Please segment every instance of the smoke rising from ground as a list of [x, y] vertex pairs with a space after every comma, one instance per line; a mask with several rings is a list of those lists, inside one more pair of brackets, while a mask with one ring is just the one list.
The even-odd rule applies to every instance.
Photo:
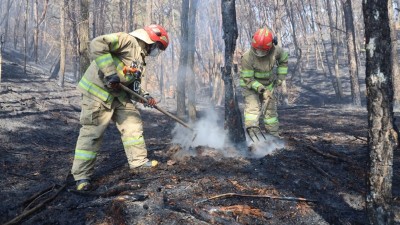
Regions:
[[260, 158], [264, 157], [266, 155], [274, 153], [276, 149], [281, 149], [285, 147], [284, 141], [270, 135], [266, 135], [266, 140], [260, 141], [253, 143], [247, 137], [247, 146], [252, 145], [251, 151], [245, 146], [241, 148], [234, 147], [234, 145], [229, 142], [227, 130], [224, 130], [217, 113], [211, 109], [206, 111], [205, 116], [191, 125], [195, 131], [194, 133], [178, 124], [175, 127], [172, 132], [173, 137], [172, 142], [174, 144], [179, 144], [184, 152], [180, 152], [181, 156], [189, 155], [192, 156], [197, 156], [198, 153], [193, 150], [197, 147], [205, 147], [209, 150], [216, 151], [216, 154], [225, 157], [237, 157]]

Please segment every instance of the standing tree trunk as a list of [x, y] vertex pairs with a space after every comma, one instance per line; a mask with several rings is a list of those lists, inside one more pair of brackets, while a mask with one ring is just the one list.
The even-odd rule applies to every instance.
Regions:
[[353, 105], [357, 106], [361, 106], [361, 99], [360, 88], [358, 80], [358, 67], [356, 57], [357, 51], [356, 53], [355, 37], [355, 33], [353, 15], [352, 5], [351, 0], [345, 0], [342, 2], [343, 6], [346, 29], [346, 37], [348, 52], [349, 70], [350, 74], [351, 88], [352, 99]]
[[4, 34], [2, 34], [0, 38], [0, 82], [1, 84], [2, 72], [2, 52], [4, 40]]
[[326, 2], [329, 21], [329, 26], [331, 41], [332, 54], [335, 71], [335, 85], [337, 89], [336, 93], [339, 100], [340, 100], [344, 97], [343, 91], [339, 70], [339, 61], [338, 56], [339, 58], [338, 49], [338, 40], [337, 30], [333, 28], [335, 28], [336, 27], [333, 20], [333, 17], [331, 5], [331, 1], [327, 0]]
[[134, 21], [133, 16], [133, 0], [129, 0], [129, 18], [128, 16], [129, 24], [129, 32], [132, 32], [133, 30], [133, 19]]
[[80, 58], [79, 56], [80, 66], [80, 75], [79, 79], [83, 75], [90, 63], [89, 56], [89, 9], [90, 1], [88, 0], [80, 0], [80, 13], [79, 34], [79, 52]]
[[370, 158], [369, 172], [367, 183], [368, 192], [366, 198], [366, 207], [370, 223], [376, 225], [393, 224], [394, 220], [391, 206], [392, 200], [393, 150], [396, 146], [396, 134], [393, 128], [393, 91], [391, 71], [391, 43], [388, 13], [388, 0], [364, 0], [363, 5], [366, 45], [366, 81], [368, 117], [368, 142]]
[[189, 117], [191, 121], [195, 121], [197, 116], [196, 113], [196, 83], [194, 69], [194, 58], [196, 47], [196, 20], [196, 11], [198, 0], [190, 0], [190, 5], [188, 23], [192, 26], [188, 33], [188, 49], [187, 47], [188, 55], [188, 65], [187, 67], [189, 71], [188, 76], [188, 109]]
[[[276, 13], [274, 21], [275, 27], [275, 35], [279, 41], [278, 40], [278, 45], [280, 45], [282, 47], [281, 41], [279, 40], [283, 40], [281, 38], [282, 20], [281, 19], [283, 15], [283, 12], [282, 7], [279, 0], [274, 0], [275, 5], [274, 8], [274, 9]], [[288, 95], [286, 79], [282, 82], [282, 83], [281, 87], [283, 99], [283, 104], [287, 106], [288, 105], [289, 105]]]
[[[153, 0], [146, 0], [146, 13], [145, 22], [145, 26], [152, 24], [152, 16]], [[141, 84], [145, 91], [146, 89], [147, 91], [148, 77], [148, 76], [144, 75], [143, 79], [141, 80]]]
[[[11, 0], [7, 0], [7, 5], [6, 10], [5, 21], [4, 32], [5, 34], [4, 39], [7, 40], [8, 40], [8, 35], [9, 21], [9, 17], [12, 3]], [[14, 28], [15, 30], [15, 27]]]
[[[391, 50], [392, 58], [392, 62], [393, 62], [391, 66], [392, 70], [393, 87], [394, 91], [394, 107], [396, 108], [400, 108], [400, 78], [398, 60], [397, 41], [397, 37], [396, 22], [394, 18], [393, 11], [393, 0], [389, 0], [388, 10], [389, 14], [389, 18], [391, 30], [391, 41], [392, 46]], [[400, 15], [399, 11], [397, 15]], [[398, 7], [400, 7], [399, 4]]]
[[61, 19], [60, 39], [60, 67], [59, 76], [58, 85], [63, 88], [64, 86], [65, 65], [66, 55], [65, 36], [65, 19], [66, 5], [66, 1], [68, 0], [62, 0], [60, 9]]
[[78, 29], [76, 13], [76, 2], [74, 1], [68, 1], [67, 8], [68, 6], [68, 12], [67, 10], [70, 20], [71, 18], [72, 44], [72, 53], [72, 58], [74, 79], [76, 82], [79, 78], [79, 73], [78, 69], [79, 65], [79, 44], [78, 46], [79, 40]]
[[34, 3], [34, 16], [35, 22], [34, 37], [34, 53], [35, 63], [39, 62], [38, 61], [38, 54], [39, 36], [39, 31], [40, 33], [39, 27], [44, 20], [46, 15], [47, 9], [48, 4], [49, 0], [45, 0], [44, 5], [45, 3], [44, 8], [41, 16], [39, 19], [38, 6], [38, 0], [35, 0]]
[[185, 93], [186, 78], [188, 59], [188, 50], [187, 52], [188, 44], [188, 18], [189, 4], [189, 0], [182, 0], [181, 27], [181, 47], [179, 63], [177, 82], [177, 113], [178, 117], [184, 117], [186, 114]]
[[28, 36], [27, 38], [28, 33], [27, 28], [28, 18], [28, 14], [29, 0], [26, 0], [26, 4], [24, 18], [24, 73], [26, 76], [27, 72], [26, 68], [27, 64], [27, 51], [28, 45], [27, 47], [27, 42]]
[[245, 134], [243, 127], [240, 111], [235, 93], [233, 80], [232, 76], [232, 72], [233, 56], [235, 50], [238, 34], [236, 18], [235, 0], [222, 0], [221, 4], [222, 14], [223, 31], [224, 31], [223, 37], [225, 45], [225, 66], [222, 70], [225, 87], [225, 125], [228, 129], [229, 138], [233, 143], [237, 144], [244, 143], [246, 139]]
[[[296, 27], [295, 16], [294, 14], [292, 0], [286, 0], [284, 1], [286, 10], [290, 20], [291, 24], [293, 39], [295, 50], [296, 59], [296, 63], [293, 70], [293, 75], [298, 75], [300, 80], [300, 83], [304, 83], [303, 82], [302, 74], [300, 70], [300, 66], [302, 55], [302, 51], [300, 47], [299, 48], [299, 44], [296, 32]], [[289, 1], [289, 6], [288, 4]]]

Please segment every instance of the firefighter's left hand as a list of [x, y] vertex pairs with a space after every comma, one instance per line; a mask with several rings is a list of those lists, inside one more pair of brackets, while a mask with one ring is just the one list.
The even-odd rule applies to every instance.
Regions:
[[282, 85], [283, 81], [278, 79], [276, 82], [276, 86], [278, 87]]
[[146, 107], [151, 107], [152, 109], [155, 105], [156, 107], [157, 102], [156, 101], [153, 97], [148, 94], [144, 95], [143, 97], [147, 99], [147, 103], [141, 100], [140, 102]]
[[263, 94], [263, 98], [264, 100], [267, 99], [272, 98], [273, 94], [272, 91], [271, 91], [267, 89], [263, 92], [262, 96]]

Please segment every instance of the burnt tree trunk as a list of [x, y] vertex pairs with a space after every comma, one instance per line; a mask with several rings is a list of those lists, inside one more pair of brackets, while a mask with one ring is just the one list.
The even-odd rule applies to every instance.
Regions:
[[245, 142], [245, 135], [242, 123], [241, 115], [233, 86], [232, 73], [232, 69], [233, 55], [235, 50], [238, 34], [236, 18], [235, 0], [222, 0], [221, 4], [222, 14], [223, 31], [224, 31], [223, 37], [225, 45], [225, 66], [222, 70], [223, 78], [225, 86], [225, 127], [228, 128], [228, 132], [230, 140], [234, 143], [241, 143]]
[[369, 170], [367, 184], [368, 192], [366, 198], [366, 207], [370, 223], [378, 225], [382, 224], [393, 224], [394, 221], [391, 204], [392, 200], [393, 150], [396, 146], [396, 134], [393, 128], [393, 91], [391, 71], [391, 42], [388, 12], [388, 0], [364, 0], [363, 5], [366, 45], [366, 77], [368, 120], [368, 142], [370, 159], [369, 164]]
[[355, 36], [354, 22], [353, 15], [352, 4], [351, 0], [343, 0], [343, 7], [345, 20], [346, 32], [346, 39], [348, 51], [348, 55], [349, 67], [351, 87], [352, 101], [353, 105], [357, 106], [361, 106], [361, 99], [360, 88], [358, 78], [358, 67], [356, 57], [357, 51], [356, 53]]

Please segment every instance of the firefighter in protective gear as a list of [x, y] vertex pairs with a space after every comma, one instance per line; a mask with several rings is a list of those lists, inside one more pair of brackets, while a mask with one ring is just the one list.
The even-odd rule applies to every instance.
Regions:
[[251, 48], [244, 53], [241, 59], [240, 86], [242, 87], [245, 105], [244, 108], [244, 118], [246, 129], [250, 126], [258, 125], [260, 121], [256, 121], [258, 115], [261, 109], [260, 105], [263, 102], [267, 103], [266, 110], [263, 115], [262, 120], [267, 133], [279, 137], [279, 124], [277, 110], [277, 101], [273, 94], [273, 90], [285, 80], [288, 70], [288, 52], [277, 45], [277, 40], [272, 31], [268, 28], [261, 28], [254, 33], [251, 44]]
[[149, 106], [153, 106], [157, 103], [149, 94], [140, 88], [140, 80], [146, 65], [145, 60], [146, 56], [156, 56], [168, 47], [169, 39], [166, 31], [161, 25], [149, 25], [142, 29], [138, 29], [130, 33], [115, 33], [103, 35], [93, 39], [90, 44], [90, 56], [92, 61], [79, 83], [77, 88], [82, 94], [80, 123], [81, 127], [76, 146], [73, 164], [71, 172], [77, 182], [77, 190], [88, 190], [90, 186], [90, 178], [93, 172], [95, 160], [105, 131], [111, 120], [115, 122], [120, 134], [128, 162], [130, 168], [145, 167], [154, 167], [159, 163], [154, 160], [150, 161], [147, 157], [147, 151], [143, 135], [143, 127], [141, 117], [135, 103], [130, 100], [135, 98], [121, 90], [118, 85], [122, 84], [131, 88], [139, 94], [147, 98]]

